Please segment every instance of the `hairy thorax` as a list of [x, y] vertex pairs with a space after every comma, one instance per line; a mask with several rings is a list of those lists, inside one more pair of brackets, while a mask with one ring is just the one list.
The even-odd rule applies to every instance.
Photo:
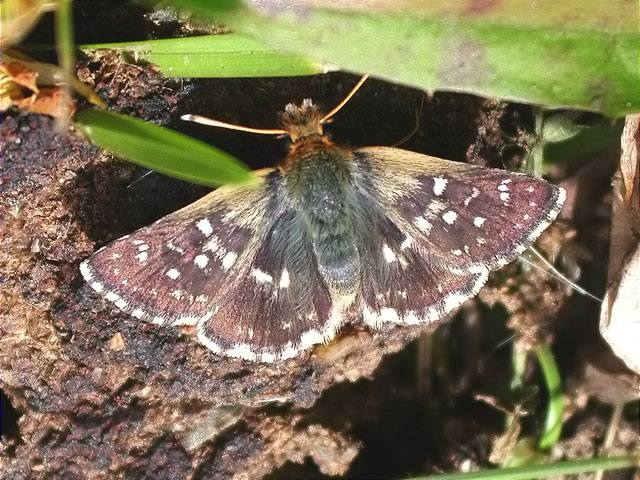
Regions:
[[355, 229], [353, 202], [354, 192], [351, 155], [348, 151], [338, 148], [320, 135], [307, 137], [294, 145], [283, 167], [287, 194], [298, 212], [310, 238], [317, 258], [319, 270], [328, 287], [339, 294], [350, 295], [356, 291], [360, 280], [360, 260]]

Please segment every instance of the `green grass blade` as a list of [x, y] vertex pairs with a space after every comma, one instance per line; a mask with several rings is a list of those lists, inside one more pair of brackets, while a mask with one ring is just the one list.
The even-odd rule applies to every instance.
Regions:
[[562, 389], [560, 374], [553, 354], [548, 344], [544, 344], [537, 347], [535, 351], [538, 362], [542, 370], [549, 397], [548, 405], [545, 420], [544, 431], [539, 443], [540, 449], [547, 449], [556, 444], [560, 437], [562, 429], [562, 419], [564, 408], [564, 399]]
[[259, 41], [239, 33], [224, 34], [160, 40], [154, 40], [137, 42], [111, 43], [84, 45], [80, 47], [84, 51], [99, 49], [115, 49], [133, 53], [135, 57], [156, 65], [165, 76], [176, 77], [205, 77], [209, 78], [298, 76], [325, 73], [333, 68], [300, 55], [279, 52]]
[[[215, 18], [276, 48], [312, 56], [351, 70], [366, 72], [394, 81], [430, 90], [460, 91], [547, 106], [593, 110], [616, 116], [640, 110], [640, 34], [626, 23], [614, 22], [609, 28], [600, 21], [575, 21], [570, 12], [585, 10], [582, 2], [568, 0], [569, 6], [546, 0], [535, 2], [509, 1], [501, 15], [488, 16], [470, 12], [449, 12], [415, 7], [421, 2], [400, 2], [411, 6], [400, 10], [371, 13], [375, 6], [365, 12], [353, 8], [349, 11], [315, 8], [312, 3], [292, 6], [286, 3], [262, 2], [260, 12], [242, 6], [240, 1], [225, 1], [222, 9], [217, 2], [201, 0], [171, 0], [174, 4], [210, 18]], [[628, 2], [613, 0], [606, 9], [602, 4], [595, 12], [604, 17], [619, 7], [623, 13], [630, 8]], [[536, 16], [528, 14], [534, 2]], [[574, 14], [574, 18], [585, 19], [583, 15]], [[395, 2], [380, 2], [391, 6]]]
[[564, 461], [545, 464], [529, 465], [519, 467], [503, 468], [477, 472], [454, 474], [432, 475], [412, 478], [412, 480], [527, 480], [537, 478], [546, 478], [555, 476], [576, 474], [601, 470], [610, 470], [637, 467], [640, 463], [640, 457], [630, 455], [627, 456]]
[[205, 143], [169, 129], [134, 118], [98, 109], [85, 109], [76, 114], [75, 123], [93, 143], [129, 161], [170, 176], [191, 182], [209, 186], [214, 186], [230, 183], [244, 183], [252, 180], [254, 176], [246, 166], [233, 157]]

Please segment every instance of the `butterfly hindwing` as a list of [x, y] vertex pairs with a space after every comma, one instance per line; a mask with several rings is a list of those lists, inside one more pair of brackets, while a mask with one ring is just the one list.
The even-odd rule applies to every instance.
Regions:
[[214, 351], [225, 351], [226, 354], [252, 360], [272, 361], [291, 357], [315, 344], [330, 340], [335, 334], [343, 319], [342, 312], [333, 307], [332, 299], [318, 271], [311, 245], [306, 237], [295, 212], [287, 209], [272, 225], [252, 259], [245, 264], [244, 270], [231, 280], [221, 293], [216, 303], [218, 307], [212, 318], [201, 322], [198, 328], [198, 336], [202, 342]]
[[404, 234], [404, 241], [414, 245], [423, 255], [437, 257], [445, 264], [453, 265], [470, 273], [502, 266], [514, 259], [534, 242], [540, 234], [557, 216], [565, 198], [564, 190], [541, 179], [521, 174], [458, 163], [394, 148], [380, 147], [369, 147], [355, 151], [355, 162], [363, 177], [370, 179], [369, 195], [377, 200], [380, 206]]
[[408, 241], [400, 229], [381, 210], [373, 222], [376, 235], [363, 238], [363, 280], [361, 293], [362, 299], [363, 321], [374, 328], [385, 322], [410, 324], [431, 323], [442, 319], [466, 300], [476, 294], [487, 280], [488, 269], [479, 269], [473, 273], [467, 273], [451, 265], [444, 264], [438, 257], [425, 255], [416, 248], [417, 244]]

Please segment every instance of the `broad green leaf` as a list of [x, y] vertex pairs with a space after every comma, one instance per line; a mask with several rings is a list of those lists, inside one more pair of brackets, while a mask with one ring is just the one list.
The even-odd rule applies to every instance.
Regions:
[[367, 72], [397, 82], [432, 90], [459, 91], [552, 107], [564, 107], [599, 111], [616, 116], [640, 110], [640, 34], [628, 19], [607, 24], [605, 19], [632, 16], [637, 20], [637, 13], [628, 1], [613, 0], [605, 4], [597, 0], [593, 9], [576, 0], [567, 0], [562, 6], [549, 0], [492, 2], [501, 8], [483, 7], [480, 12], [451, 7], [440, 1], [434, 2], [435, 9], [431, 11], [430, 2], [407, 1], [357, 2], [347, 11], [316, 8], [318, 2], [302, 1], [293, 4], [266, 0], [259, 3], [260, 10], [247, 8], [238, 0], [227, 0], [221, 3], [202, 0], [173, 0], [174, 4], [209, 18], [215, 18], [276, 48], [308, 55], [353, 71]]
[[251, 181], [254, 177], [247, 167], [232, 156], [205, 143], [169, 129], [134, 118], [98, 109], [85, 109], [76, 114], [75, 123], [93, 143], [127, 160], [167, 175], [194, 183], [210, 186], [232, 183], [242, 183]]
[[332, 69], [328, 66], [320, 64], [300, 55], [279, 52], [259, 41], [240, 33], [229, 33], [194, 37], [119, 43], [94, 44], [81, 46], [82, 50], [115, 49], [133, 53], [135, 57], [156, 65], [164, 75], [174, 77], [205, 77], [212, 78], [235, 77], [262, 77], [295, 76], [325, 73]]

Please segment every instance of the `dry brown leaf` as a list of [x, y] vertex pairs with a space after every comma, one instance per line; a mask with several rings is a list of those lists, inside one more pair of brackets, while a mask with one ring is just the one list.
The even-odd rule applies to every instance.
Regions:
[[620, 165], [620, 169], [624, 186], [624, 196], [625, 204], [629, 207], [634, 191], [639, 188], [640, 180], [640, 164], [639, 160], [640, 152], [640, 115], [629, 115], [626, 120], [621, 142], [622, 150]]
[[37, 84], [40, 72], [32, 69], [20, 61], [9, 61], [5, 63], [0, 62], [0, 83], [2, 87], [0, 91], [0, 109], [5, 110], [12, 106], [24, 111], [48, 115], [66, 121], [70, 120], [75, 111], [75, 103], [65, 88], [56, 86], [40, 88]]
[[0, 48], [5, 49], [17, 43], [29, 33], [44, 12], [50, 10], [55, 6], [55, 2], [48, 0], [0, 0]]
[[65, 121], [69, 121], [75, 112], [75, 104], [67, 86], [69, 85], [93, 104], [104, 107], [104, 103], [91, 88], [74, 77], [66, 81], [67, 75], [56, 65], [16, 58], [5, 53], [0, 63], [0, 111], [6, 110], [12, 106], [25, 111], [49, 115]]
[[14, 105], [21, 110], [27, 111], [33, 113], [43, 114], [69, 121], [75, 112], [75, 105], [71, 97], [65, 89], [58, 87], [46, 87], [31, 95], [29, 97], [14, 101]]
[[36, 82], [39, 73], [28, 68], [23, 63], [12, 61], [7, 62], [0, 62], [0, 75], [6, 75], [11, 81], [19, 86], [24, 87], [34, 92], [38, 92], [38, 88]]
[[640, 336], [640, 250], [640, 197], [638, 161], [640, 138], [640, 114], [627, 116], [622, 137], [622, 151], [619, 171], [615, 174], [613, 182], [613, 205], [607, 291], [601, 311], [600, 320], [600, 331], [613, 350], [631, 369], [640, 375], [640, 351], [637, 347], [637, 340]]

